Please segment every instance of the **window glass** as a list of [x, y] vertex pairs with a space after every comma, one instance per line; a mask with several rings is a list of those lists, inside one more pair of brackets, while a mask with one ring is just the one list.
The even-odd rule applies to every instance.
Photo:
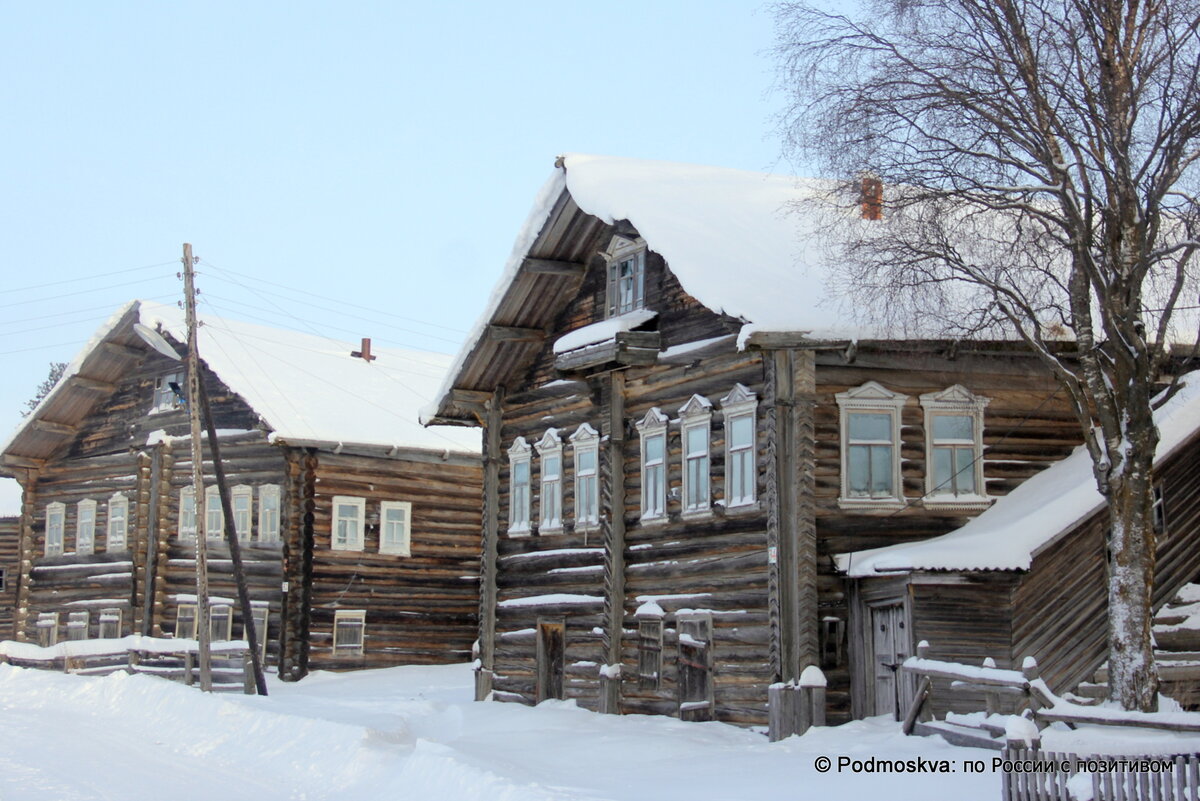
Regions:
[[939, 415], [933, 416], [933, 432], [935, 440], [962, 440], [973, 442], [974, 437], [972, 417], [957, 415]]
[[892, 417], [887, 414], [852, 412], [849, 416], [849, 435], [851, 440], [870, 440], [891, 442], [892, 434]]

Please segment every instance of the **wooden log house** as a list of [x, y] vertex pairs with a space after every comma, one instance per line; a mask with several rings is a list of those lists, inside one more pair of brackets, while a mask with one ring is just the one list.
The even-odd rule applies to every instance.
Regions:
[[[768, 723], [768, 687], [796, 681], [810, 664], [826, 672], [829, 722], [875, 711], [852, 700], [852, 690], [875, 682], [875, 667], [850, 646], [852, 592], [864, 593], [835, 566], [838, 555], [937, 536], [958, 528], [1030, 477], [1069, 454], [1080, 441], [1076, 422], [1051, 376], [1016, 343], [899, 339], [846, 322], [851, 316], [825, 293], [829, 269], [804, 241], [814, 223], [787, 209], [824, 186], [734, 170], [601, 157], [567, 156], [543, 188], [487, 307], [449, 375], [428, 421], [484, 427], [484, 522], [477, 697], [526, 703], [565, 697], [600, 711], [663, 714], [752, 725]], [[863, 197], [863, 217], [878, 225], [878, 198]]]
[[5, 516], [0, 518], [0, 638], [12, 638], [14, 634], [17, 578], [20, 567], [19, 538], [19, 516]]
[[[477, 623], [481, 468], [476, 435], [460, 429], [425, 428], [416, 423], [416, 409], [433, 395], [449, 359], [438, 354], [345, 345], [320, 337], [204, 316], [199, 346], [263, 654], [285, 679], [298, 679], [311, 670], [468, 661]], [[62, 380], [0, 451], [0, 471], [18, 479], [23, 489], [19, 574], [13, 576], [16, 638], [48, 643], [67, 637], [195, 636], [195, 565], [197, 536], [207, 539], [213, 639], [241, 638], [243, 627], [209, 451], [205, 448], [205, 496], [194, 498], [183, 364], [150, 348], [134, 330], [137, 323], [156, 330], [182, 355], [187, 336], [181, 311], [134, 300], [107, 322], [71, 365]]]

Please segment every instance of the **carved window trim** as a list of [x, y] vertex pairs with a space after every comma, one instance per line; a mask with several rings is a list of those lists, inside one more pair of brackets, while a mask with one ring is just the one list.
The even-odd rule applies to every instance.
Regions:
[[106, 548], [107, 552], [118, 552], [128, 550], [128, 544], [131, 507], [129, 500], [124, 493], [119, 492], [112, 495], [107, 503]]
[[[895, 510], [904, 506], [901, 466], [901, 411], [909, 396], [890, 391], [877, 382], [869, 381], [860, 386], [835, 395], [839, 408], [840, 450], [840, 486], [839, 507], [848, 510]], [[858, 456], [855, 449], [864, 447], [869, 469], [873, 465], [876, 449], [890, 447], [889, 463], [886, 468], [889, 484], [888, 492], [876, 494], [851, 494], [851, 460]], [[878, 438], [851, 435], [851, 427], [855, 422], [855, 415], [887, 416], [887, 436]]]
[[45, 520], [45, 531], [44, 556], [50, 556], [61, 555], [64, 551], [64, 547], [66, 520], [66, 505], [60, 502], [53, 502], [46, 505]]
[[220, 499], [219, 488], [215, 484], [205, 487], [204, 510], [204, 529], [206, 538], [210, 540], [223, 538], [224, 534], [224, 511]]
[[557, 429], [549, 428], [535, 447], [540, 459], [539, 482], [539, 534], [558, 533], [563, 529], [562, 491], [564, 478], [563, 445]]
[[265, 544], [270, 543], [280, 542], [281, 511], [281, 490], [279, 485], [271, 484], [258, 487], [259, 504], [258, 515], [258, 541]]
[[197, 510], [194, 490], [193, 486], [189, 485], [180, 489], [179, 496], [179, 513], [177, 534], [179, 541], [195, 543], [197, 535]]
[[[983, 444], [984, 412], [991, 399], [976, 395], [961, 385], [954, 385], [944, 390], [920, 395], [920, 402], [924, 412], [926, 467], [924, 505], [928, 508], [945, 508], [975, 510], [986, 508], [993, 500], [987, 496], [984, 474]], [[970, 419], [971, 437], [954, 437], [936, 436], [939, 418], [964, 417]], [[946, 481], [954, 481], [964, 470], [969, 470], [975, 492], [956, 492], [952, 484], [947, 492]], [[946, 451], [950, 454], [952, 475], [947, 479], [940, 479], [935, 468], [938, 451]], [[959, 467], [958, 463], [963, 458], [971, 459], [967, 467]]]
[[365, 648], [365, 618], [366, 610], [337, 610], [334, 617], [331, 648], [333, 656], [363, 656]]
[[699, 394], [695, 394], [679, 409], [680, 425], [682, 492], [682, 517], [687, 518], [707, 517], [712, 514], [711, 439], [712, 403]]
[[95, 539], [97, 516], [97, 502], [92, 499], [85, 499], [78, 502], [76, 510], [76, 553], [80, 555], [88, 555], [95, 553]]
[[[644, 524], [667, 521], [667, 517], [668, 449], [667, 435], [668, 417], [657, 407], [652, 407], [636, 425], [640, 439], [641, 491], [641, 511], [640, 522]], [[660, 440], [656, 447], [654, 441]], [[648, 453], [648, 446], [653, 450]]]
[[641, 238], [631, 239], [618, 235], [613, 237], [605, 254], [607, 274], [607, 317], [615, 317], [645, 307], [646, 244]]
[[531, 490], [532, 486], [531, 465], [532, 450], [524, 438], [518, 435], [508, 452], [510, 464], [509, 487], [509, 521], [508, 534], [515, 536], [528, 535], [531, 531]]
[[[727, 508], [734, 509], [742, 507], [754, 506], [757, 502], [758, 469], [757, 464], [757, 411], [758, 399], [756, 394], [738, 382], [727, 395], [720, 399], [721, 411], [724, 421], [725, 455], [725, 503]], [[750, 428], [749, 444], [735, 443], [734, 432], [741, 422], [748, 420]], [[743, 484], [748, 491], [748, 495], [734, 493], [738, 484]]]
[[[574, 518], [576, 530], [596, 529], [599, 525], [599, 433], [586, 422], [581, 424], [569, 438], [573, 450], [574, 470]], [[591, 466], [587, 466], [583, 463], [590, 456]]]
[[233, 487], [230, 493], [231, 497], [231, 505], [234, 518], [234, 527], [239, 543], [247, 543], [252, 539], [253, 513], [253, 505], [254, 487], [245, 484]]

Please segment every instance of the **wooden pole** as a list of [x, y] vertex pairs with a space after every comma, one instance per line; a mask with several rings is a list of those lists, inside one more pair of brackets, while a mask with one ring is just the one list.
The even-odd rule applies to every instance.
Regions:
[[196, 316], [193, 268], [194, 264], [191, 245], [184, 243], [183, 248], [186, 323], [188, 334], [186, 364], [188, 379], [188, 405], [190, 424], [193, 491], [196, 528], [195, 556], [196, 572], [196, 620], [201, 691], [212, 691], [207, 564], [207, 533], [203, 524], [206, 514], [203, 475], [203, 459], [201, 439], [200, 409], [201, 381], [197, 343], [198, 337]]
[[223, 512], [225, 536], [229, 546], [235, 582], [242, 614], [245, 635], [250, 649], [250, 664], [253, 670], [254, 685], [259, 695], [264, 696], [268, 694], [260, 658], [257, 634], [254, 623], [251, 604], [246, 583], [231, 501], [221, 459], [218, 439], [207, 393], [201, 384], [199, 391], [200, 405], [214, 466], [214, 471]]

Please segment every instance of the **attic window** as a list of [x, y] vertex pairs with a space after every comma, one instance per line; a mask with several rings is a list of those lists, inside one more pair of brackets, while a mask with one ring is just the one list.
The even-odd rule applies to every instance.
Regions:
[[607, 308], [609, 317], [618, 316], [645, 307], [645, 245], [640, 239], [630, 240], [619, 236], [614, 238], [607, 254], [608, 268]]
[[163, 412], [181, 408], [183, 404], [184, 371], [174, 371], [157, 377], [155, 381], [154, 398], [151, 413]]

